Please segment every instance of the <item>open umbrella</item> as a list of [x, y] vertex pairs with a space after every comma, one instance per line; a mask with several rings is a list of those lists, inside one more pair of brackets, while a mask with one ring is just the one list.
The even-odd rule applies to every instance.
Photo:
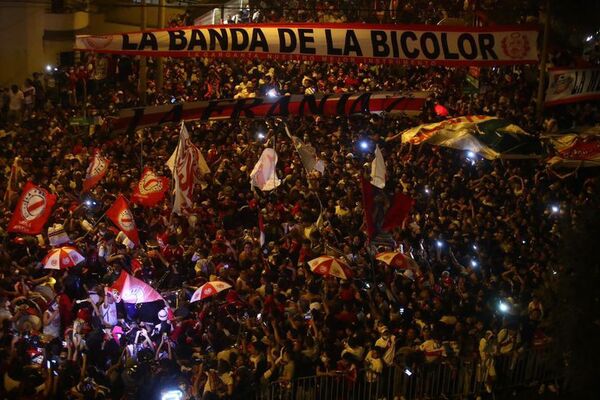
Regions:
[[57, 248], [50, 251], [42, 261], [43, 268], [48, 269], [53, 269], [57, 270], [70, 268], [76, 265], [85, 260], [85, 258], [80, 254], [76, 248], [69, 246], [65, 246], [63, 247]]
[[193, 294], [190, 300], [190, 303], [198, 301], [203, 300], [227, 289], [231, 288], [231, 285], [225, 282], [219, 281], [211, 281], [204, 284], [197, 289]]
[[321, 256], [309, 261], [308, 264], [310, 268], [314, 273], [325, 276], [334, 276], [343, 279], [348, 279], [351, 275], [351, 271], [347, 264], [343, 261], [337, 258], [324, 255], [326, 256]]
[[397, 252], [383, 252], [376, 255], [375, 259], [383, 262], [388, 265], [396, 267], [400, 269], [416, 269], [417, 265], [415, 261], [411, 258], [403, 253]]

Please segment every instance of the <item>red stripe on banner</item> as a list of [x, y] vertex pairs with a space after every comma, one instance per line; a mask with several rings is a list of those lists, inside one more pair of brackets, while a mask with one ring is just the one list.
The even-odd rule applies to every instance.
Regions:
[[[381, 112], [391, 107], [390, 112], [420, 113], [429, 93], [418, 92], [414, 94], [410, 93], [404, 98], [398, 93], [393, 94], [384, 92], [382, 94], [370, 93], [367, 103], [368, 111], [372, 113]], [[343, 110], [338, 110], [341, 96], [337, 95], [326, 99], [323, 105], [322, 112], [317, 113], [316, 115], [335, 116], [362, 113], [360, 94], [352, 94], [350, 98], [345, 102]], [[136, 124], [137, 127], [157, 125], [168, 115], [175, 105], [165, 106], [149, 107], [144, 110], [144, 114]], [[224, 99], [218, 101], [216, 105], [212, 110], [209, 120], [230, 119], [235, 111], [239, 112], [239, 100]], [[269, 117], [282, 116], [276, 103], [285, 97], [278, 98], [264, 98], [265, 103], [255, 105], [249, 108], [254, 118], [265, 118], [269, 113]], [[185, 121], [202, 119], [204, 112], [210, 107], [208, 101], [192, 103], [182, 103], [181, 120]], [[302, 100], [305, 96], [295, 95], [288, 103], [288, 115], [315, 115], [307, 104], [303, 104]], [[136, 119], [135, 110], [123, 110], [119, 119], [113, 124], [113, 128], [117, 130], [128, 128], [132, 121]], [[245, 107], [251, 104], [254, 98], [243, 99]], [[317, 97], [314, 101], [319, 108], [322, 97]], [[240, 118], [246, 118], [245, 112], [240, 112]]]
[[577, 96], [561, 99], [550, 101], [544, 103], [545, 106], [553, 106], [558, 105], [578, 102], [592, 100], [600, 99], [600, 93], [595, 93], [593, 94], [592, 94]]
[[325, 56], [313, 55], [309, 56], [300, 54], [268, 53], [232, 52], [214, 51], [200, 51], [196, 52], [174, 51], [149, 51], [127, 50], [110, 50], [79, 48], [74, 48], [75, 51], [136, 56], [139, 55], [144, 55], [148, 57], [161, 57], [184, 58], [200, 57], [215, 58], [269, 59], [279, 61], [292, 60], [316, 62], [326, 62], [330, 63], [341, 62], [359, 62], [369, 64], [381, 64], [415, 66], [434, 66], [465, 67], [469, 66], [488, 67], [507, 65], [528, 64], [538, 64], [538, 59], [506, 60], [447, 60], [443, 59], [431, 60], [414, 60], [394, 58], [378, 57], [334, 56]]

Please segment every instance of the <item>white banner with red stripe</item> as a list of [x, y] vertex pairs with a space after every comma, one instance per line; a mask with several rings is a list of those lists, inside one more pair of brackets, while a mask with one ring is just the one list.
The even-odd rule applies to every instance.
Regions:
[[548, 87], [546, 92], [545, 105], [547, 106], [600, 99], [600, 68], [589, 68], [585, 69], [550, 69]]
[[511, 26], [472, 27], [425, 25], [328, 24], [285, 24], [251, 24], [217, 25], [198, 27], [183, 27], [106, 35], [80, 35], [76, 37], [75, 50], [135, 55], [182, 57], [197, 57], [295, 59], [310, 61], [335, 62], [364, 62], [372, 64], [433, 64], [453, 66], [489, 66], [505, 64], [537, 63], [537, 28], [523, 25]]

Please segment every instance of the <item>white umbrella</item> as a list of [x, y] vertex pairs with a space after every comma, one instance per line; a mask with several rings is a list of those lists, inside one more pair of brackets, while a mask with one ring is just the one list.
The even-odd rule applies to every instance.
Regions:
[[197, 289], [193, 294], [190, 300], [190, 304], [197, 301], [203, 300], [227, 289], [231, 288], [231, 285], [225, 282], [219, 281], [211, 281], [204, 284]]
[[69, 246], [65, 246], [59, 248], [53, 249], [49, 252], [43, 260], [42, 259], [43, 268], [48, 269], [53, 269], [57, 270], [70, 268], [80, 263], [86, 259], [80, 254], [76, 248]]

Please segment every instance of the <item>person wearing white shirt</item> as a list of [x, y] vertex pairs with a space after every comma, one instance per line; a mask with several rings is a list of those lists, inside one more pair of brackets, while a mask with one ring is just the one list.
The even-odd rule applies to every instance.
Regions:
[[101, 315], [103, 324], [106, 326], [114, 327], [118, 321], [117, 309], [115, 301], [113, 297], [110, 293], [106, 293], [104, 301], [100, 306], [99, 310]]

